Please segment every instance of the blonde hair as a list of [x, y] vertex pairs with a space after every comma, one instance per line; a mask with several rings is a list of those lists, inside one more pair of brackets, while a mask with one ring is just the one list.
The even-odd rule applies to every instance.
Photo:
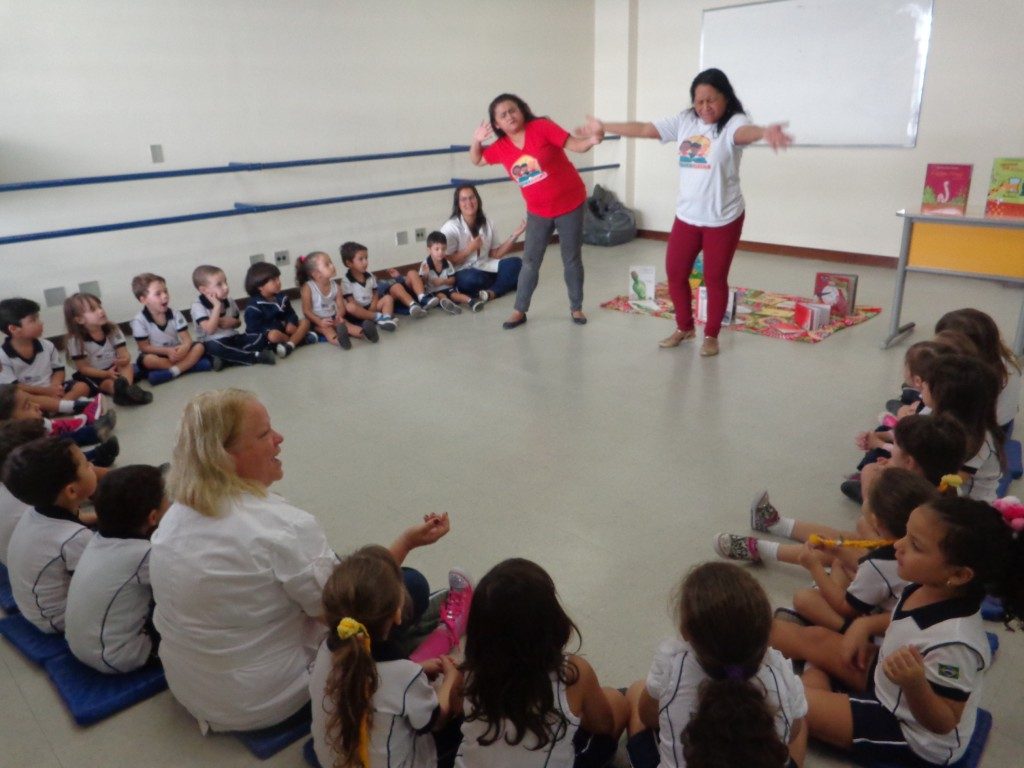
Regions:
[[172, 456], [171, 468], [167, 478], [168, 495], [176, 501], [186, 505], [207, 516], [217, 516], [224, 501], [238, 494], [249, 493], [262, 497], [266, 495], [266, 488], [258, 482], [239, 477], [228, 449], [237, 438], [245, 418], [246, 405], [259, 401], [254, 393], [239, 389], [207, 391], [196, 396], [185, 406]]

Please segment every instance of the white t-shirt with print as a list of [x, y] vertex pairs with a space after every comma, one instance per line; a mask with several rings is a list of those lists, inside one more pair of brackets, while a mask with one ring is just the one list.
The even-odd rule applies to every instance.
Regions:
[[[500, 238], [489, 219], [480, 229], [479, 234], [482, 242], [480, 249], [469, 254], [463, 262], [455, 267], [456, 271], [472, 268], [493, 273], [497, 272], [501, 260], [489, 258], [490, 251], [500, 246]], [[447, 236], [446, 255], [451, 255], [466, 248], [474, 237], [469, 227], [461, 215], [456, 218], [451, 218], [442, 225], [440, 231]]]

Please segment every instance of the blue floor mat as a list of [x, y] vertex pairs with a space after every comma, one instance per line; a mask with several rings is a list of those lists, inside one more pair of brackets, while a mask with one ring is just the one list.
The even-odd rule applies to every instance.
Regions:
[[989, 595], [983, 599], [981, 607], [981, 613], [984, 620], [991, 621], [1003, 621], [1004, 617], [1004, 609], [1001, 601], [997, 598]]
[[5, 565], [0, 564], [0, 608], [8, 615], [14, 614], [19, 612], [14, 599], [10, 582], [8, 570]]
[[251, 753], [261, 760], [265, 760], [294, 742], [310, 734], [311, 716], [311, 706], [307, 705], [283, 722], [267, 728], [257, 730], [232, 732], [248, 748]]
[[[963, 757], [955, 763], [950, 764], [949, 768], [978, 768], [993, 724], [992, 714], [986, 710], [978, 709], [975, 728], [967, 749]], [[870, 763], [868, 768], [902, 768], [898, 764], [882, 762]]]
[[322, 768], [318, 761], [315, 751], [313, 739], [311, 738], [303, 745], [303, 756], [307, 764], [312, 768]]
[[49, 659], [44, 665], [45, 669], [76, 723], [83, 726], [95, 723], [167, 689], [167, 684], [162, 666], [157, 662], [130, 673], [118, 674], [103, 674], [83, 664], [72, 656], [66, 655]]
[[20, 614], [0, 619], [0, 634], [10, 642], [27, 658], [34, 663], [41, 666], [50, 658], [71, 654], [63, 634], [47, 634], [39, 630]]

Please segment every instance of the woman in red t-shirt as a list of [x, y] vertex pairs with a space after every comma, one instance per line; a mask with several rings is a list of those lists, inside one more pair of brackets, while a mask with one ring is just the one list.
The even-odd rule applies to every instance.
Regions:
[[[519, 277], [514, 311], [502, 327], [511, 329], [524, 324], [548, 241], [554, 231], [558, 231], [572, 321], [580, 326], [588, 322], [582, 310], [584, 272], [581, 255], [582, 231], [586, 191], [583, 181], [563, 150], [585, 153], [603, 139], [603, 133], [595, 133], [584, 138], [573, 136], [549, 119], [535, 116], [523, 100], [512, 94], [501, 94], [489, 104], [489, 117], [474, 132], [469, 154], [475, 165], [501, 164], [518, 184], [526, 205], [528, 215], [522, 267]], [[495, 135], [498, 139], [485, 148], [482, 142]]]

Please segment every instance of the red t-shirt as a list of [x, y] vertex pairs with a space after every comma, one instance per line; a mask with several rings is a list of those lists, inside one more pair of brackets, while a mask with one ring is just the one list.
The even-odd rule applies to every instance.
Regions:
[[483, 149], [483, 158], [490, 164], [502, 164], [519, 187], [529, 212], [549, 219], [571, 212], [586, 201], [586, 188], [579, 174], [566, 155], [563, 147], [570, 134], [553, 122], [545, 118], [537, 118], [525, 124], [525, 141], [521, 150], [505, 135]]

